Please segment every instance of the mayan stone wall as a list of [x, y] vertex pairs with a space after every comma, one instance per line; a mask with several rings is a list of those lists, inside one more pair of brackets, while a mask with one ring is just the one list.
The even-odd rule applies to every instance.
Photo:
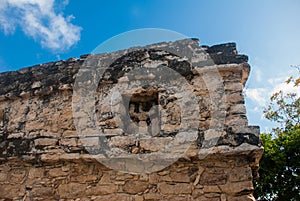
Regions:
[[258, 163], [262, 153], [262, 147], [259, 140], [259, 127], [248, 125], [242, 90], [247, 80], [250, 69], [246, 56], [237, 54], [235, 44], [231, 43], [209, 47], [198, 45], [198, 41], [193, 39], [134, 48], [107, 54], [87, 55], [62, 61], [48, 63], [0, 74], [0, 200], [113, 200], [136, 201], [165, 200], [234, 201], [253, 200], [253, 180], [257, 175]]

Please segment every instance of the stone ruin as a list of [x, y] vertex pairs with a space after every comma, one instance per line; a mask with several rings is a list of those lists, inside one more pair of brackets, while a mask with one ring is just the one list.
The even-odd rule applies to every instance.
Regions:
[[211, 46], [199, 46], [197, 39], [186, 39], [174, 42], [161, 43], [103, 54], [83, 55], [79, 58], [71, 58], [65, 61], [51, 62], [0, 74], [0, 200], [96, 200], [149, 201], [157, 200], [242, 201], [255, 200], [253, 196], [253, 180], [257, 175], [258, 166], [263, 150], [259, 137], [259, 126], [248, 126], [243, 91], [250, 69], [247, 56], [238, 54], [234, 43]]

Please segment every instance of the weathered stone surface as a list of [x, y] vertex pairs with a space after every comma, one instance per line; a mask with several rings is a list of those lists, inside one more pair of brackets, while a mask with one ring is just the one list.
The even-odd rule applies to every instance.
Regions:
[[110, 184], [100, 185], [98, 184], [97, 186], [89, 188], [88, 190], [87, 188], [86, 194], [91, 196], [92, 195], [102, 195], [113, 194], [117, 192], [118, 190], [118, 186], [114, 184]]
[[73, 146], [77, 146], [77, 142], [76, 138], [71, 138], [69, 139], [61, 139], [59, 142], [59, 144], [63, 146], [67, 146], [72, 147]]
[[60, 168], [52, 168], [54, 169], [50, 169], [48, 173], [49, 175], [49, 176], [53, 177], [57, 177], [64, 176], [68, 175], [68, 172], [61, 171], [63, 170]]
[[243, 181], [252, 180], [252, 171], [250, 167], [237, 167], [233, 168], [230, 172], [229, 177], [229, 181], [234, 182]]
[[0, 185], [1, 198], [12, 198], [10, 199], [17, 197], [23, 197], [25, 194], [25, 189], [23, 185], [15, 185], [11, 184], [8, 184], [4, 185]]
[[235, 43], [228, 43], [226, 44], [216, 45], [207, 48], [207, 51], [212, 59], [214, 60], [214, 63], [218, 64], [239, 63], [246, 62], [248, 61], [248, 57], [244, 55], [236, 55], [237, 52]]
[[221, 191], [221, 189], [216, 185], [212, 186], [204, 186], [203, 190], [205, 194], [206, 193], [220, 193]]
[[246, 181], [238, 182], [227, 183], [224, 185], [220, 185], [220, 190], [221, 188], [222, 192], [226, 193], [230, 195], [237, 195], [242, 192], [252, 192], [254, 190], [252, 181], [250, 180]]
[[[144, 47], [97, 55], [83, 55], [79, 59], [73, 58], [65, 61], [51, 62], [11, 72], [0, 73], [0, 199], [7, 200], [126, 200], [131, 201], [154, 200], [216, 200], [220, 201], [254, 200], [252, 195], [253, 187], [252, 181], [255, 174], [262, 151], [259, 135], [259, 127], [248, 126], [244, 102], [243, 89], [251, 68], [247, 62], [247, 56], [238, 54], [234, 43], [218, 45], [210, 47], [200, 46], [195, 39], [174, 42], [155, 44]], [[86, 75], [96, 73], [91, 69], [100, 70], [107, 64], [107, 68], [97, 84], [98, 88], [94, 94], [87, 92], [80, 98], [73, 93], [76, 87], [86, 87], [96, 76], [91, 79]], [[120, 96], [110, 93], [117, 84]], [[96, 122], [89, 121], [91, 117], [96, 117]], [[174, 80], [174, 71], [180, 76]], [[109, 160], [109, 156], [116, 156], [115, 160]], [[91, 96], [95, 96], [92, 102], [88, 101]], [[89, 113], [89, 109], [93, 109], [93, 114]], [[82, 80], [76, 83], [75, 78]], [[104, 63], [112, 59], [112, 63]], [[103, 61], [103, 66], [97, 65]]]
[[225, 184], [227, 180], [227, 174], [223, 173], [214, 173], [204, 172], [201, 176], [200, 180], [200, 184], [203, 185], [216, 185]]
[[129, 181], [127, 181], [123, 187], [123, 190], [128, 193], [130, 194], [134, 194], [143, 193], [148, 187], [148, 183], [146, 182], [131, 180]]
[[78, 197], [84, 195], [86, 190], [87, 186], [86, 184], [73, 183], [69, 183], [67, 184], [63, 184], [59, 185], [57, 189], [59, 194], [61, 198], [71, 198]]
[[192, 188], [191, 184], [179, 183], [170, 184], [168, 183], [161, 183], [158, 185], [159, 191], [163, 194], [191, 194], [192, 190]]
[[45, 138], [39, 138], [35, 140], [34, 139], [35, 146], [55, 146], [58, 140], [57, 139]]

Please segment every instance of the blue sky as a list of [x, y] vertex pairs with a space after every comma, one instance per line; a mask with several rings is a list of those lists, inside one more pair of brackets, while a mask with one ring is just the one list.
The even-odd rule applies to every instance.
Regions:
[[261, 125], [263, 131], [269, 129], [272, 124], [262, 118], [262, 108], [267, 104], [268, 98], [273, 91], [280, 89], [290, 90], [292, 88], [281, 84], [289, 75], [297, 71], [289, 66], [300, 64], [300, 0], [254, 0], [244, 1], [228, 0], [224, 1], [218, 0], [203, 1], [199, 0], [131, 0], [127, 1], [123, 0], [110, 1], [88, 0], [83, 1], [73, 0], [0, 0], [0, 71], [14, 70], [36, 64], [79, 56], [90, 52], [101, 43], [114, 36], [130, 30], [146, 28], [155, 28], [168, 29], [190, 37], [199, 38], [202, 45], [211, 45], [228, 42], [236, 42], [239, 52], [249, 56], [249, 62], [252, 67], [252, 71], [245, 90], [248, 116], [251, 125]]

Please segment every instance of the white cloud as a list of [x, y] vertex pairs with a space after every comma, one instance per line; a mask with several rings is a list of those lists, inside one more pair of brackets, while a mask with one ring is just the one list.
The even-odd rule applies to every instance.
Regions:
[[249, 98], [250, 99], [255, 103], [260, 106], [265, 106], [267, 102], [267, 97], [266, 95], [268, 91], [266, 88], [255, 88], [251, 89], [246, 89], [245, 92], [246, 98]]
[[262, 80], [262, 72], [259, 67], [258, 67], [254, 65], [252, 69], [252, 70], [254, 77], [257, 82], [261, 82]]
[[299, 87], [294, 87], [294, 84], [292, 83], [287, 84], [285, 83], [279, 83], [281, 84], [277, 84], [273, 89], [272, 94], [276, 92], [282, 91], [286, 94], [287, 93], [294, 93], [298, 95], [299, 96], [300, 96], [300, 92]]
[[[41, 43], [42, 46], [56, 52], [60, 52], [64, 51], [68, 49], [75, 44], [80, 40], [80, 33], [82, 28], [78, 26], [72, 24], [71, 20], [75, 17], [71, 15], [64, 18], [63, 13], [54, 10], [57, 9], [55, 0], [1, 0], [0, 7], [0, 27], [5, 34], [11, 34], [15, 32], [16, 27], [20, 26], [26, 35]], [[58, 5], [61, 7], [67, 6], [68, 1], [65, 0]]]
[[272, 88], [270, 90], [270, 95], [275, 93], [281, 91], [285, 94], [288, 93], [294, 93], [300, 96], [300, 92], [299, 87], [294, 87], [294, 85], [291, 81], [288, 85], [285, 81], [291, 76], [291, 75], [297, 78], [300, 75], [295, 72], [296, 71], [292, 72], [290, 71], [289, 70], [288, 75], [274, 78], [270, 79], [268, 79], [268, 81], [271, 85]]
[[245, 92], [246, 98], [250, 99], [254, 104], [256, 106], [265, 107], [269, 102], [271, 96], [275, 93], [281, 91], [285, 94], [289, 93], [293, 93], [297, 94], [298, 98], [300, 96], [300, 92], [299, 87], [294, 87], [294, 84], [292, 83], [287, 84], [285, 81], [288, 79], [288, 76], [284, 76], [280, 77], [277, 77], [269, 79], [268, 80], [268, 85], [263, 87], [245, 89]]
[[283, 76], [281, 77], [277, 77], [271, 78], [267, 80], [269, 84], [273, 85], [277, 85], [281, 83], [284, 83], [286, 79], [287, 81], [288, 77], [289, 76]]

